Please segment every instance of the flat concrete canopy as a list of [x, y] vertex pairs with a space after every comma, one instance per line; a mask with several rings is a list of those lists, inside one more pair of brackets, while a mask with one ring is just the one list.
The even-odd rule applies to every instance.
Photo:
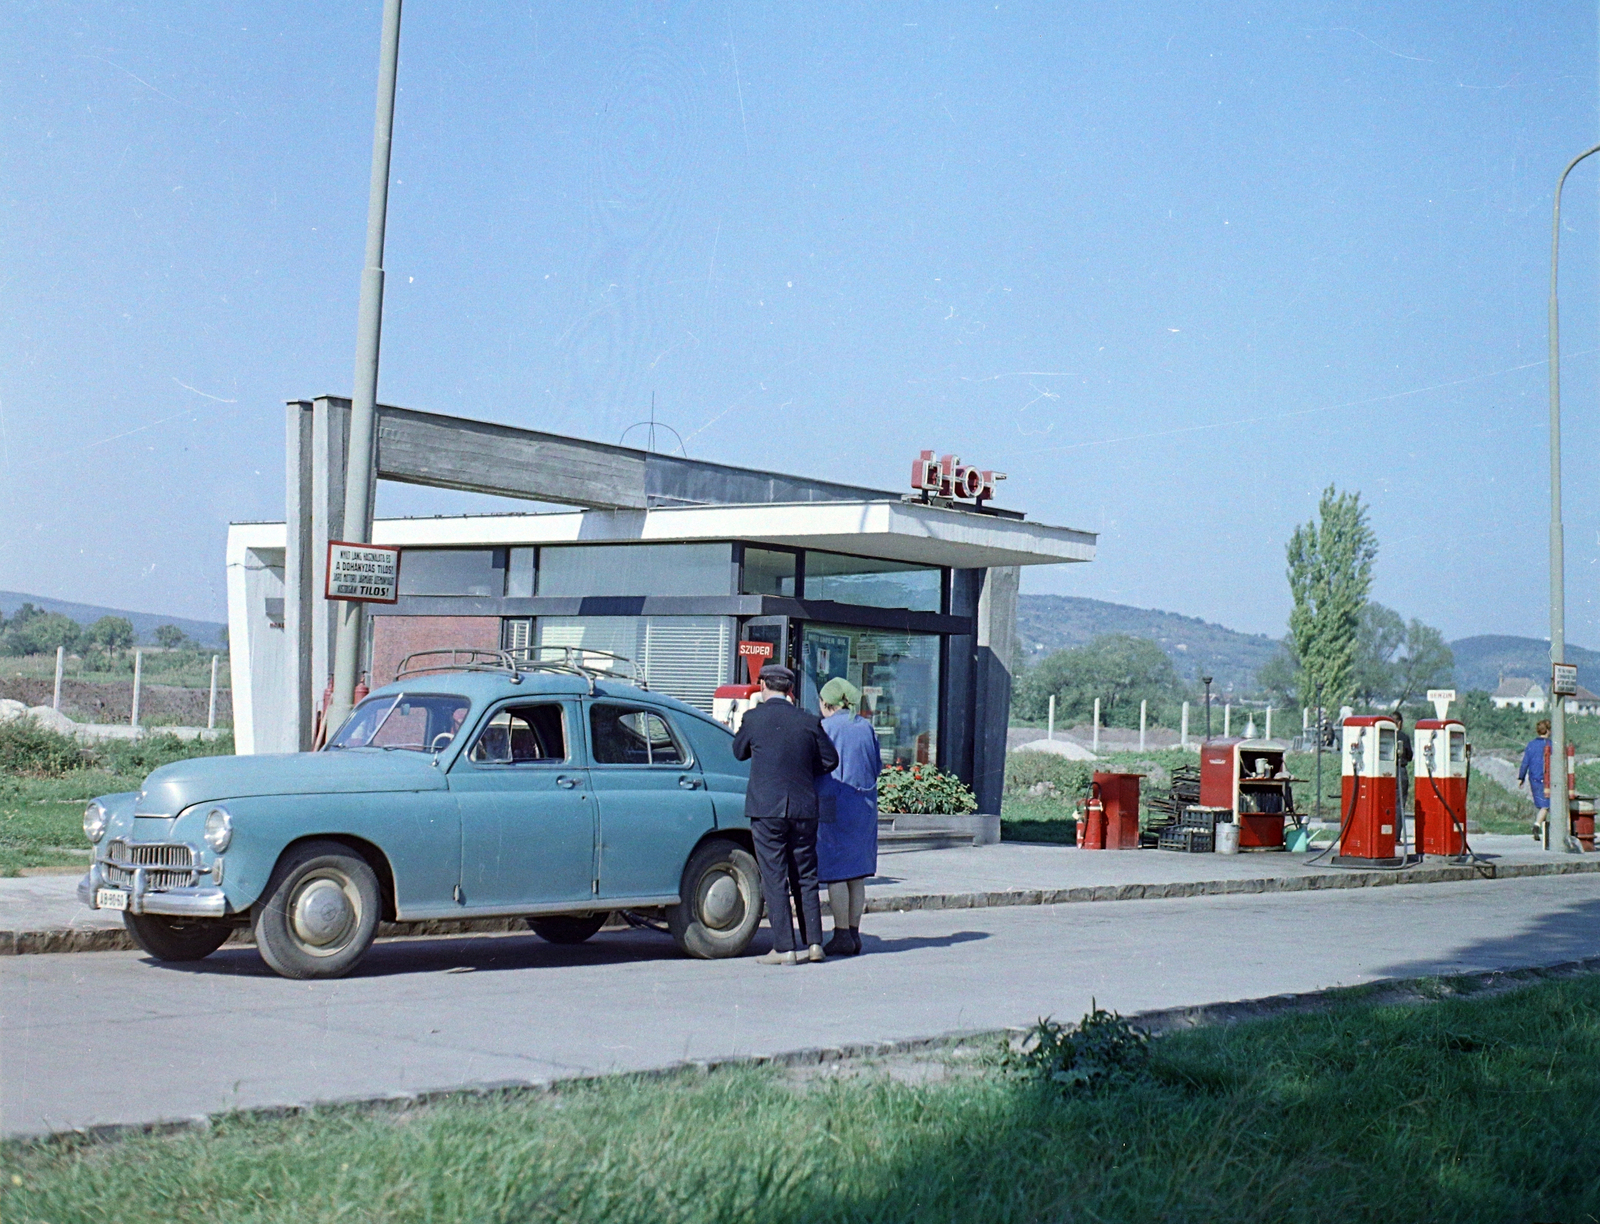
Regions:
[[[982, 568], [1090, 561], [1096, 552], [1094, 534], [968, 511], [897, 501], [825, 501], [775, 504], [665, 507], [643, 510], [566, 510], [541, 513], [378, 520], [373, 525], [373, 542], [399, 547], [689, 542], [737, 540], [837, 551], [908, 562], [964, 568]], [[240, 525], [230, 533], [230, 549], [284, 547], [282, 524]]]

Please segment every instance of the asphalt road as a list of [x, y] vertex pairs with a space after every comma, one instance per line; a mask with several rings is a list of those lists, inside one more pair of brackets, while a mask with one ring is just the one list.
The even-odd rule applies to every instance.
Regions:
[[160, 965], [131, 952], [13, 957], [0, 964], [0, 1131], [8, 1135], [189, 1116], [223, 1110], [655, 1067], [683, 1059], [765, 1053], [1024, 1025], [1045, 1014], [1076, 1019], [1092, 1002], [1126, 1013], [1431, 974], [1557, 963], [1600, 954], [1600, 876], [1585, 875], [1361, 890], [868, 916], [864, 957], [793, 969], [680, 959], [666, 936], [647, 932], [605, 933], [579, 948], [557, 948], [530, 935], [397, 942], [375, 947], [357, 976], [334, 982], [290, 982], [271, 975], [250, 948], [228, 948], [195, 965]]

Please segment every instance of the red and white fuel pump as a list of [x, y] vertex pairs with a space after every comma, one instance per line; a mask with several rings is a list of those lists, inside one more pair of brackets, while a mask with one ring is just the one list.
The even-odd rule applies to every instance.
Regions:
[[1354, 866], [1400, 866], [1404, 861], [1396, 855], [1397, 809], [1398, 805], [1397, 758], [1398, 721], [1390, 714], [1348, 716], [1343, 723], [1340, 850], [1333, 863]]
[[1414, 775], [1414, 823], [1416, 847], [1423, 854], [1460, 858], [1467, 854], [1466, 829], [1466, 808], [1470, 747], [1466, 741], [1466, 729], [1459, 720], [1442, 718], [1420, 719], [1415, 723], [1413, 767]]
[[746, 682], [719, 686], [713, 692], [713, 716], [733, 731], [738, 732], [744, 713], [756, 704], [756, 695], [759, 689], [758, 677], [760, 668], [774, 659], [775, 645], [766, 641], [743, 640], [738, 643], [738, 656], [745, 664]]

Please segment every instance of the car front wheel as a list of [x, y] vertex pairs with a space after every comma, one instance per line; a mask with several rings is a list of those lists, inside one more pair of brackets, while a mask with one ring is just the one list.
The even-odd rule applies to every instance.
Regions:
[[253, 928], [258, 949], [269, 967], [284, 977], [295, 979], [336, 978], [351, 971], [372, 943], [380, 916], [380, 891], [376, 874], [365, 860], [338, 842], [310, 842], [293, 849], [279, 862], [255, 910]]
[[123, 912], [125, 927], [137, 946], [149, 955], [161, 961], [180, 962], [200, 960], [211, 954], [227, 940], [232, 928], [227, 922], [209, 919], [183, 919], [166, 916]]
[[735, 957], [744, 952], [754, 937], [761, 915], [761, 895], [759, 873], [753, 855], [734, 841], [718, 839], [704, 844], [694, 852], [685, 868], [680, 889], [681, 903], [667, 909], [668, 926], [680, 949], [689, 956], [702, 959]]

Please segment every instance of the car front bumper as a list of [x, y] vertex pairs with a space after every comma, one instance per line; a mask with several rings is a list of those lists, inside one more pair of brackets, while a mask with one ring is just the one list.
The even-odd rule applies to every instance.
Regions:
[[78, 884], [77, 893], [80, 902], [91, 909], [100, 909], [96, 896], [102, 888], [113, 887], [128, 895], [127, 913], [196, 918], [221, 918], [228, 913], [226, 897], [221, 887], [176, 887], [153, 890], [147, 887], [145, 869], [134, 869], [133, 888], [106, 885], [100, 863], [96, 862]]

